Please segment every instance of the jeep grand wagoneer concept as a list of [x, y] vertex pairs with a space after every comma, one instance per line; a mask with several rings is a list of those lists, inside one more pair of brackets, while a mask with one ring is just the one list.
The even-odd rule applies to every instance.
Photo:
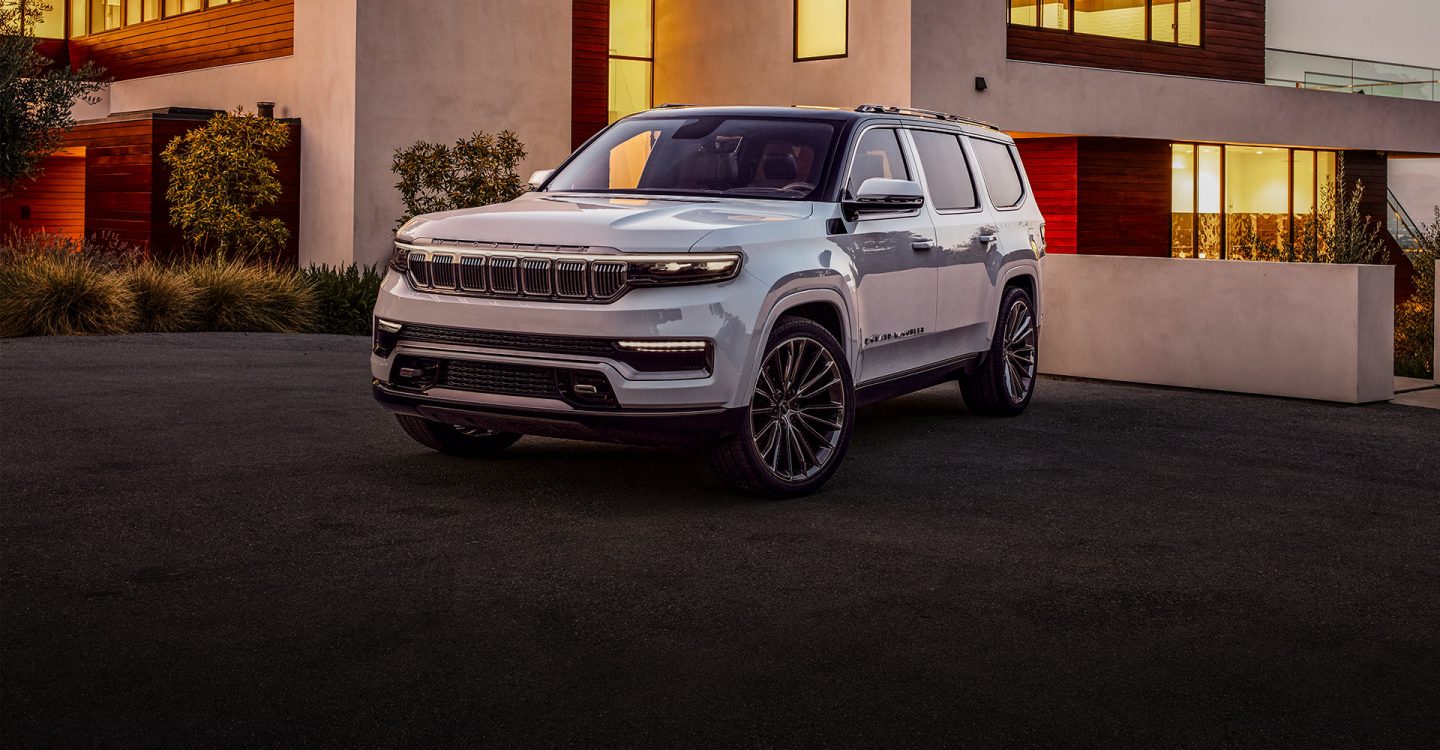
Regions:
[[601, 132], [552, 173], [537, 173], [532, 191], [509, 203], [417, 217], [401, 228], [374, 314], [373, 392], [415, 440], [434, 450], [465, 456], [495, 455], [526, 434], [704, 447], [722, 480], [745, 492], [782, 498], [812, 492], [833, 476], [846, 450], [857, 407], [953, 380], [972, 413], [1017, 416], [1027, 407], [1036, 384], [1045, 229], [1012, 139], [981, 122], [920, 110], [865, 105], [854, 112], [790, 108], [661, 108], [623, 119]]

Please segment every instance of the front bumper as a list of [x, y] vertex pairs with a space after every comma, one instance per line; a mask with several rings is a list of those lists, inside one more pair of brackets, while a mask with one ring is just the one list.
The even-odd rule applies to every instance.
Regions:
[[467, 399], [470, 394], [439, 392], [412, 393], [391, 387], [377, 380], [372, 383], [373, 398], [390, 411], [447, 423], [489, 430], [560, 438], [646, 445], [699, 446], [737, 433], [747, 412], [745, 408], [719, 408], [684, 410], [593, 411], [570, 408], [543, 408], [524, 399], [514, 398], [507, 403], [495, 397], [485, 403]]

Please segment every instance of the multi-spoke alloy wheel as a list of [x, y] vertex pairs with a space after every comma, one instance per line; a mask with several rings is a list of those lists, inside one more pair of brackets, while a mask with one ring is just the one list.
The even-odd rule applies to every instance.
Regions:
[[797, 336], [784, 342], [769, 353], [761, 367], [750, 408], [752, 440], [756, 450], [774, 475], [787, 481], [800, 481], [811, 478], [824, 468], [835, 452], [842, 431], [846, 402], [845, 389], [834, 357], [815, 339]]
[[1011, 305], [1008, 313], [1004, 338], [1005, 380], [1006, 391], [1011, 400], [1018, 403], [1025, 400], [1033, 387], [1036, 371], [1037, 333], [1028, 303], [1022, 299], [1015, 299]]
[[1037, 377], [1039, 330], [1032, 299], [1026, 290], [1012, 286], [1004, 289], [996, 325], [996, 334], [985, 360], [976, 367], [975, 371], [961, 379], [961, 390], [966, 404], [974, 413], [1001, 416], [1014, 416], [1024, 411], [1034, 393]]
[[710, 446], [711, 461], [720, 477], [733, 487], [748, 493], [771, 497], [794, 497], [815, 491], [834, 474], [847, 447], [854, 416], [853, 381], [841, 346], [827, 330], [811, 320], [785, 317], [772, 332], [755, 377], [755, 387], [739, 433]]

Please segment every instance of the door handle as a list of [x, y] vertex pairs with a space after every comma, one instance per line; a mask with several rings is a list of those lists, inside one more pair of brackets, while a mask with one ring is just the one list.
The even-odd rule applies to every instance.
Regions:
[[984, 244], [990, 244], [996, 242], [999, 237], [995, 234], [981, 234], [977, 236], [977, 240]]
[[929, 251], [934, 249], [935, 245], [928, 240], [912, 241], [912, 250], [919, 252], [924, 251]]

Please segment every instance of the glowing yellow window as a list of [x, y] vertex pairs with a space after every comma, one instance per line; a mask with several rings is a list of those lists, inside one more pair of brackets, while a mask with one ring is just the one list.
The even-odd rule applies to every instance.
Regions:
[[653, 105], [653, 55], [654, 0], [610, 0], [609, 39], [609, 120], [613, 122], [630, 114], [648, 109]]
[[848, 0], [795, 0], [795, 60], [805, 60], [844, 57], [848, 52]]

